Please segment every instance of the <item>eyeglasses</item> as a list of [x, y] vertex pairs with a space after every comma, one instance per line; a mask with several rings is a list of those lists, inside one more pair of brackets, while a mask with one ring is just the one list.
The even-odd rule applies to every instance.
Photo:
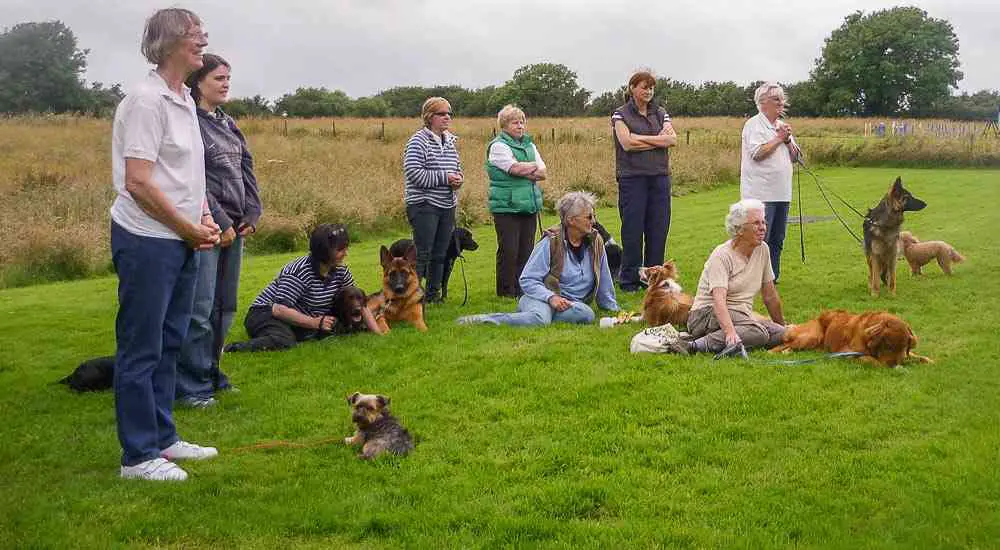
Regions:
[[189, 39], [193, 40], [197, 42], [207, 42], [209, 35], [205, 32], [188, 32], [183, 35], [183, 38]]
[[747, 222], [742, 225], [746, 226], [761, 227], [766, 227], [767, 224], [766, 221], [760, 220], [762, 221]]
[[588, 214], [581, 214], [573, 216], [571, 217], [576, 218], [582, 218], [587, 220], [591, 222], [592, 223], [596, 222], [596, 218], [595, 214], [592, 212]]
[[453, 113], [450, 111], [442, 111], [440, 112], [435, 112], [434, 111], [433, 116], [439, 116], [443, 117], [445, 116], [452, 117]]

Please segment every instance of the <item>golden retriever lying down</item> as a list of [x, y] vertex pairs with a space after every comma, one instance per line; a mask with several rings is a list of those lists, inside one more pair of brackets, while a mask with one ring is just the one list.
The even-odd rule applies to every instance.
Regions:
[[859, 352], [865, 354], [858, 359], [877, 365], [895, 366], [911, 358], [923, 363], [932, 362], [929, 358], [917, 355], [912, 352], [918, 341], [908, 324], [897, 316], [881, 311], [853, 314], [844, 310], [826, 310], [818, 317], [802, 324], [789, 326], [784, 335], [784, 343], [771, 349], [771, 353], [795, 350], [822, 349], [831, 352]]

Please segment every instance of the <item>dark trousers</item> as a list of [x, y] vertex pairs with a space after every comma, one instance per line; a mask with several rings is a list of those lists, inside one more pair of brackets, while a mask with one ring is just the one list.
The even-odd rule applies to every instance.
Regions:
[[780, 260], [786, 233], [788, 214], [790, 206], [790, 202], [765, 202], [765, 219], [767, 226], [765, 241], [768, 245], [770, 253], [770, 258], [776, 282], [779, 276], [780, 270]]
[[249, 308], [244, 324], [250, 339], [242, 344], [239, 351], [261, 351], [282, 350], [294, 347], [298, 342], [306, 340], [317, 339], [327, 335], [314, 330], [292, 325], [273, 316], [271, 307], [264, 307], [258, 306]]
[[428, 298], [434, 298], [439, 294], [442, 280], [446, 255], [447, 251], [455, 225], [455, 214], [456, 208], [440, 208], [426, 204], [406, 205], [407, 216], [413, 232], [413, 239], [417, 252], [416, 268], [418, 275], [426, 280], [426, 289]]
[[496, 269], [496, 295], [502, 297], [520, 297], [523, 293], [519, 283], [519, 277], [533, 250], [537, 226], [535, 214], [493, 214], [494, 224], [497, 236]]
[[669, 176], [639, 176], [619, 178], [619, 208], [621, 220], [621, 231], [622, 261], [620, 281], [623, 288], [634, 289], [639, 285], [639, 268], [643, 266], [651, 266], [663, 264], [671, 216], [671, 184]]
[[123, 449], [122, 465], [132, 466], [158, 457], [160, 451], [176, 442], [178, 438], [172, 416], [175, 387], [176, 361], [187, 331], [193, 304], [199, 257], [183, 241], [139, 236], [112, 222], [111, 227], [112, 258], [119, 281], [118, 290], [119, 308], [116, 320], [116, 354], [114, 372], [115, 409], [119, 441]]

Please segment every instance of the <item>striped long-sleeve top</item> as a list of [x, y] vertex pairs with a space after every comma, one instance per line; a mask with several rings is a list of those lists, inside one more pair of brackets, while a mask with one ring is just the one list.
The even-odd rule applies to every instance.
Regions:
[[452, 172], [462, 172], [461, 164], [455, 143], [458, 138], [447, 131], [440, 138], [427, 128], [422, 128], [411, 137], [406, 146], [403, 159], [404, 179], [404, 202], [408, 205], [428, 204], [440, 208], [451, 208], [457, 206], [457, 191], [448, 186], [447, 173]]
[[276, 279], [269, 284], [252, 303], [250, 307], [269, 307], [276, 303], [296, 310], [301, 313], [312, 316], [327, 315], [331, 313], [334, 298], [344, 289], [355, 284], [352, 275], [347, 266], [337, 266], [331, 269], [325, 278], [319, 276], [317, 265], [310, 256], [305, 256], [290, 262], [283, 267]]

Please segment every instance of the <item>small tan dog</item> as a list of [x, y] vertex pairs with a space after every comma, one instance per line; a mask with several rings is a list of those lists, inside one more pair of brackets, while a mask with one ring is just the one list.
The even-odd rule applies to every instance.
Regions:
[[958, 253], [953, 246], [943, 241], [919, 241], [917, 237], [908, 231], [901, 231], [899, 237], [902, 252], [910, 266], [913, 275], [920, 275], [922, 266], [935, 259], [945, 274], [950, 275], [952, 262], [959, 263], [965, 261], [965, 257]]

